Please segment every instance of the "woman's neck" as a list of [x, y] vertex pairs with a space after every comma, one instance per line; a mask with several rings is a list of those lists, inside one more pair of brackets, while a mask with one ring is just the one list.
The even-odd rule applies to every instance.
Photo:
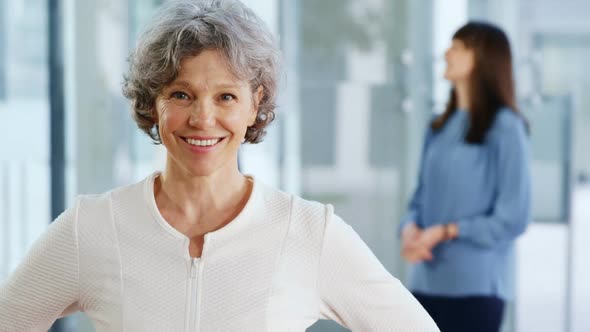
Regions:
[[251, 193], [252, 185], [245, 176], [240, 173], [236, 165], [235, 169], [221, 169], [207, 176], [195, 176], [186, 171], [181, 170], [169, 161], [164, 172], [155, 181], [154, 193], [158, 207], [161, 211], [166, 210], [167, 214], [172, 214], [182, 219], [184, 224], [188, 223], [205, 230], [212, 231], [221, 227], [235, 218], [244, 207]]
[[470, 107], [470, 101], [469, 86], [467, 82], [466, 82], [460, 81], [462, 82], [457, 82], [455, 85], [455, 90], [457, 98], [457, 106], [458, 108], [463, 110], [468, 111]]

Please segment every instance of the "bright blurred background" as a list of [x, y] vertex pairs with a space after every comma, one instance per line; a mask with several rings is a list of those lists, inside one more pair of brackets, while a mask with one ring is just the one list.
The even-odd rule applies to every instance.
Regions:
[[[504, 325], [505, 332], [590, 332], [590, 283], [590, 264], [583, 255], [590, 247], [590, 193], [590, 39], [589, 0], [245, 0], [279, 37], [286, 62], [277, 118], [263, 144], [245, 147], [241, 153], [241, 167], [266, 183], [303, 196], [335, 205], [336, 212], [352, 225], [391, 273], [404, 281], [407, 267], [400, 257], [395, 230], [415, 183], [424, 129], [432, 113], [443, 110], [450, 86], [441, 78], [445, 66], [443, 54], [455, 30], [470, 19], [488, 20], [501, 26], [510, 36], [513, 49], [519, 106], [532, 123], [534, 222], [518, 243], [516, 300], [509, 304]], [[136, 129], [120, 89], [127, 65], [126, 58], [139, 32], [164, 0], [0, 0], [0, 235], [0, 281], [11, 272], [57, 213], [70, 205], [76, 194], [101, 192], [139, 180], [163, 165], [165, 152]], [[54, 331], [94, 331], [82, 313], [56, 324]], [[343, 331], [335, 323], [319, 322], [309, 331]]]

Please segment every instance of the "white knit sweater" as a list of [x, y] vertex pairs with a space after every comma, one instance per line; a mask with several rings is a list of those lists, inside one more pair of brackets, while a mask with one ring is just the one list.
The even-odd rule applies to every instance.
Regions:
[[201, 258], [193, 259], [188, 254], [189, 239], [170, 226], [161, 216], [156, 206], [153, 191], [154, 174], [142, 182], [101, 195], [79, 197], [74, 207], [65, 211], [36, 243], [23, 262], [0, 288], [0, 331], [46, 331], [57, 317], [81, 309], [93, 320], [97, 331], [303, 331], [319, 319], [331, 319], [355, 331], [404, 331], [429, 332], [438, 330], [431, 318], [400, 282], [389, 274], [354, 231], [332, 212], [331, 206], [308, 201], [274, 190], [255, 181], [251, 197], [238, 217], [221, 229], [206, 235]]

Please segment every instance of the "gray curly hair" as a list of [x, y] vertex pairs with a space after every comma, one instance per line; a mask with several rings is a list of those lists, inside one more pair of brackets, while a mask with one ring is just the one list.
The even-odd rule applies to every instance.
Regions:
[[187, 57], [195, 56], [206, 50], [220, 50], [226, 58], [234, 75], [238, 78], [249, 82], [253, 93], [262, 85], [263, 96], [258, 106], [258, 112], [255, 123], [246, 130], [245, 141], [251, 143], [260, 143], [266, 133], [265, 129], [273, 120], [275, 116], [276, 100], [279, 65], [279, 52], [272, 35], [262, 20], [251, 10], [237, 0], [180, 0], [166, 5], [149, 28], [141, 36], [135, 49], [129, 57], [129, 72], [124, 78], [123, 93], [132, 103], [132, 115], [139, 128], [152, 138], [156, 144], [161, 144], [156, 117], [155, 100], [165, 87], [177, 78], [181, 61]]

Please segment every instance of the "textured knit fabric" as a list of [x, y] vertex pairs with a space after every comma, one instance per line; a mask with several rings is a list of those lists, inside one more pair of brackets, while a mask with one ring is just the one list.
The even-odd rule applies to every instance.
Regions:
[[303, 331], [319, 319], [332, 319], [355, 331], [439, 331], [432, 319], [400, 282], [389, 274], [354, 231], [332, 212], [331, 206], [307, 201], [269, 188], [255, 181], [251, 196], [242, 212], [226, 226], [206, 235], [202, 255], [199, 259], [189, 257], [189, 239], [169, 225], [161, 216], [155, 203], [153, 188], [155, 174], [143, 181], [102, 195], [80, 197], [75, 206], [62, 214], [34, 246], [24, 261], [0, 288], [0, 331], [46, 331], [58, 316], [81, 309], [93, 320], [97, 331]]
[[459, 227], [459, 238], [439, 244], [433, 251], [434, 261], [418, 263], [411, 270], [409, 288], [413, 291], [431, 295], [454, 296], [470, 296], [474, 295], [495, 296], [505, 299], [511, 299], [514, 291], [513, 270], [514, 240], [525, 230], [530, 218], [530, 193], [529, 144], [523, 119], [511, 110], [501, 109], [496, 117], [482, 145], [465, 143], [465, 135], [470, 123], [469, 112], [459, 110], [455, 112], [442, 129], [434, 133], [428, 128], [425, 140], [418, 186], [411, 201], [408, 214], [402, 222], [402, 227], [408, 222], [415, 221], [419, 227], [424, 228], [436, 225], [457, 222]]

